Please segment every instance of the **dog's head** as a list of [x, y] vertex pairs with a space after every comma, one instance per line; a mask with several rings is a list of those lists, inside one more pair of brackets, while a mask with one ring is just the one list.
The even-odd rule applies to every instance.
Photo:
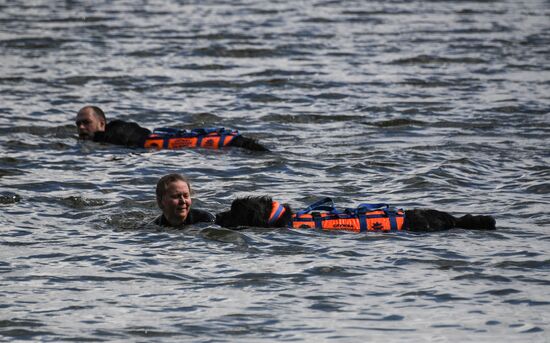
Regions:
[[286, 227], [292, 218], [292, 210], [288, 204], [280, 204], [268, 196], [252, 196], [250, 197], [238, 198], [233, 201], [229, 211], [222, 212], [216, 215], [216, 224], [225, 227], [232, 228], [241, 226], [254, 227]]

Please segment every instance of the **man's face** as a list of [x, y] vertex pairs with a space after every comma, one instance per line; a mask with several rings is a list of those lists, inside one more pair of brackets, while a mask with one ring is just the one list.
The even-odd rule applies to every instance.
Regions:
[[172, 226], [177, 226], [182, 224], [187, 217], [192, 203], [190, 191], [187, 183], [183, 181], [177, 180], [170, 183], [167, 188], [162, 198], [157, 200], [158, 205], [162, 211], [164, 216]]
[[78, 113], [75, 121], [80, 139], [87, 140], [93, 139], [95, 133], [105, 131], [105, 122], [98, 116], [94, 114], [93, 110], [89, 109], [83, 109]]

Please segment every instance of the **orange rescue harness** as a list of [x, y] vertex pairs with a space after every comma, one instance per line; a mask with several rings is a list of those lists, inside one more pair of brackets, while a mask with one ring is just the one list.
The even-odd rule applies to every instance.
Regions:
[[391, 207], [386, 204], [370, 204], [364, 203], [353, 209], [347, 208], [342, 211], [335, 208], [333, 201], [328, 197], [311, 205], [307, 208], [293, 215], [292, 220], [289, 226], [296, 229], [313, 229], [347, 231], [355, 232], [378, 231], [399, 231], [403, 229], [405, 214], [404, 210]]
[[240, 135], [237, 130], [227, 130], [224, 128], [198, 128], [190, 130], [170, 128], [156, 128], [144, 142], [144, 148], [167, 149], [192, 148], [198, 147], [207, 148], [221, 148], [229, 145], [232, 140], [239, 135]]

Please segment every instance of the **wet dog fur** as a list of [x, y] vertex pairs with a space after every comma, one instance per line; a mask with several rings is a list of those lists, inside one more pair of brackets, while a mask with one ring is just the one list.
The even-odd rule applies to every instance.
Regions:
[[278, 220], [271, 224], [268, 223], [273, 205], [272, 197], [267, 196], [253, 196], [249, 197], [238, 198], [232, 201], [230, 210], [216, 214], [216, 224], [227, 228], [250, 227], [286, 227], [291, 220], [293, 211], [288, 204], [283, 204], [285, 211]]
[[[270, 224], [269, 219], [273, 205], [273, 201], [271, 197], [267, 196], [248, 196], [250, 197], [237, 198], [232, 202], [230, 210], [216, 214], [216, 224], [226, 228], [259, 227], [267, 228], [272, 227], [287, 227], [291, 220], [293, 213], [291, 207], [287, 204], [282, 204], [286, 209], [282, 216], [276, 221]], [[496, 221], [493, 217], [484, 215], [466, 215], [457, 218], [445, 212], [429, 209], [414, 209], [405, 211], [405, 219], [403, 229], [411, 231], [424, 232], [429, 232], [447, 230], [455, 228], [459, 228], [473, 230], [494, 230]]]

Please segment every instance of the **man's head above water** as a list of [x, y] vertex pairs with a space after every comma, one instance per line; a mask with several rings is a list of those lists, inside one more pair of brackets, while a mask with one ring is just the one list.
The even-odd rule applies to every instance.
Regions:
[[92, 140], [96, 132], [101, 132], [105, 131], [106, 119], [104, 112], [100, 108], [96, 106], [86, 106], [80, 109], [76, 117], [75, 122], [78, 132], [80, 139], [87, 140]]

